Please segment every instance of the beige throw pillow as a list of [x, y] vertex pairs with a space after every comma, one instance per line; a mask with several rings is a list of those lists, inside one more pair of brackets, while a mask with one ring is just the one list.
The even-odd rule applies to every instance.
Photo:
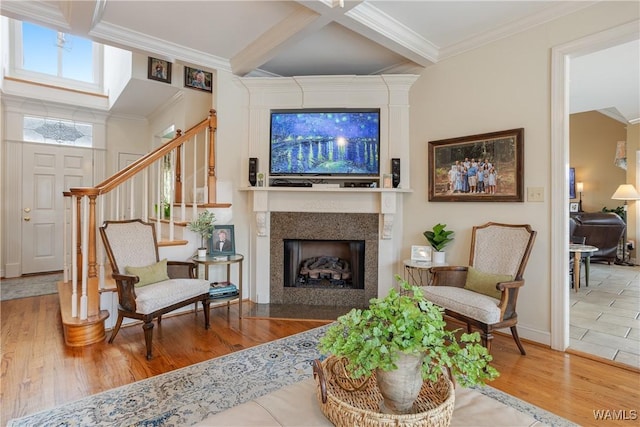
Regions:
[[495, 298], [500, 299], [501, 297], [501, 292], [496, 289], [496, 284], [500, 282], [510, 281], [514, 280], [512, 275], [486, 273], [479, 271], [472, 267], [469, 267], [466, 278], [466, 282], [464, 288], [476, 292]]
[[163, 259], [157, 263], [148, 266], [140, 267], [131, 267], [129, 266], [125, 267], [125, 273], [138, 276], [139, 282], [134, 286], [139, 287], [170, 279], [167, 272], [167, 259]]

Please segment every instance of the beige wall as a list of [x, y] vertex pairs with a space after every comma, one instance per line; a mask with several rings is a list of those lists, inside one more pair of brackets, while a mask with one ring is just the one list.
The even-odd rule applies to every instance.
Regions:
[[626, 171], [614, 165], [614, 161], [617, 142], [627, 140], [626, 125], [620, 122], [595, 111], [570, 115], [570, 166], [575, 168], [576, 180], [584, 182], [584, 191], [582, 197], [584, 211], [588, 212], [601, 211], [604, 206], [610, 209], [623, 205], [620, 201], [613, 201], [611, 197], [619, 185], [626, 182]]
[[[639, 18], [637, 5], [630, 2], [602, 2], [579, 12], [483, 47], [445, 60], [426, 68], [412, 88], [410, 97], [411, 113], [411, 181], [414, 192], [405, 196], [404, 214], [405, 218], [404, 247], [408, 257], [410, 245], [426, 243], [421, 233], [439, 222], [447, 223], [456, 233], [455, 240], [447, 249], [448, 263], [468, 263], [471, 226], [489, 221], [531, 224], [538, 234], [525, 276], [527, 283], [522, 292], [518, 311], [521, 336], [549, 343], [551, 310], [551, 272], [550, 243], [555, 237], [551, 235], [551, 218], [564, 212], [553, 212], [550, 201], [551, 163], [552, 150], [562, 150], [562, 147], [551, 147], [551, 79], [551, 48]], [[524, 187], [543, 187], [545, 202], [504, 203], [490, 202], [467, 203], [429, 202], [427, 190], [427, 141], [515, 128], [525, 128], [525, 157]]]

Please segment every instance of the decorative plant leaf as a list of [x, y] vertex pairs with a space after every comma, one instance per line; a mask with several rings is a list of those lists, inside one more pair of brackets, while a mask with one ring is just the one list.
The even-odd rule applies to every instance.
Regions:
[[430, 244], [436, 251], [440, 251], [449, 243], [453, 241], [453, 237], [449, 237], [455, 232], [449, 230], [445, 230], [447, 224], [441, 224], [439, 223], [433, 227], [432, 230], [425, 231], [423, 234], [426, 238]]
[[423, 378], [435, 381], [443, 372], [443, 367], [449, 367], [459, 383], [465, 386], [481, 383], [496, 378], [499, 374], [489, 363], [492, 359], [485, 347], [479, 344], [480, 337], [477, 332], [471, 334], [463, 333], [458, 341], [456, 336], [457, 330], [447, 330], [443, 315], [443, 309], [424, 299], [419, 287], [411, 286], [397, 275], [396, 279], [404, 290], [402, 294], [393, 288], [386, 297], [371, 299], [368, 309], [354, 309], [342, 316], [331, 326], [320, 340], [319, 347], [322, 352], [345, 357], [347, 361], [345, 368], [355, 378], [369, 376], [378, 368], [386, 371], [398, 368], [395, 363], [400, 352], [410, 353], [419, 352], [425, 355], [422, 367]]

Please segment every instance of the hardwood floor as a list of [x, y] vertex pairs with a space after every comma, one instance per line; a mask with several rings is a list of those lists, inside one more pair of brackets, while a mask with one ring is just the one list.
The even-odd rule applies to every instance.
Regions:
[[[232, 305], [228, 316], [226, 307], [214, 308], [211, 313], [212, 329], [203, 329], [201, 312], [197, 317], [190, 314], [165, 318], [161, 327], [154, 327], [154, 359], [146, 361], [143, 334], [140, 326], [122, 328], [113, 345], [104, 342], [81, 348], [69, 348], [64, 345], [57, 294], [0, 302], [2, 359], [0, 380], [1, 422], [3, 426], [10, 419], [62, 404], [93, 394], [226, 354], [320, 326], [327, 322], [256, 319], [237, 320], [237, 305]], [[598, 421], [594, 419], [593, 410], [627, 411], [623, 414], [629, 418], [640, 409], [640, 373], [636, 370], [572, 354], [556, 352], [542, 346], [524, 342], [528, 356], [521, 356], [510, 336], [497, 336], [493, 343], [494, 365], [501, 373], [500, 378], [490, 384], [496, 388], [582, 425], [633, 425], [630, 421]]]

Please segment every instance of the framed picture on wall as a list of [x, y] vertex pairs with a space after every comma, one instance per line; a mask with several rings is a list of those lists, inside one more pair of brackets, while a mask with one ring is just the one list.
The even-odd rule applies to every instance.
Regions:
[[186, 66], [184, 68], [184, 86], [189, 88], [196, 89], [208, 92], [212, 92], [212, 73], [204, 71], [200, 69], [193, 68]]
[[524, 128], [508, 130], [428, 142], [428, 145], [429, 201], [440, 202], [464, 201], [477, 202], [497, 201], [512, 202], [523, 202], [524, 148]]
[[148, 79], [155, 80], [171, 84], [171, 63], [167, 61], [158, 58], [148, 57]]
[[571, 167], [570, 169], [569, 167], [569, 198], [571, 199], [575, 199], [576, 197], [576, 191], [575, 172], [575, 168]]

